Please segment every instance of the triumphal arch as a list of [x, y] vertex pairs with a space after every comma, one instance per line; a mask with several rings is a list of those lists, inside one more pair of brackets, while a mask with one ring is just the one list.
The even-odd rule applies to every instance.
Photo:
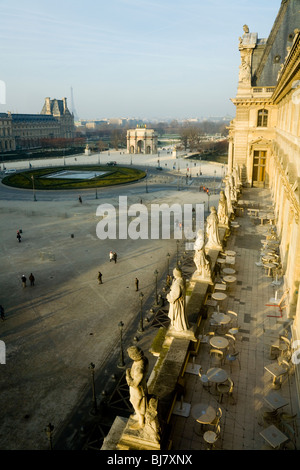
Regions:
[[138, 125], [136, 129], [130, 130], [127, 131], [127, 153], [134, 154], [157, 154], [157, 135], [153, 129], [147, 129], [146, 125], [142, 127]]

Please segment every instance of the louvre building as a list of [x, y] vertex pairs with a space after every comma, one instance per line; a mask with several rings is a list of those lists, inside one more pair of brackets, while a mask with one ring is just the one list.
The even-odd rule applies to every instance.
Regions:
[[40, 114], [21, 114], [6, 112], [8, 113], [0, 113], [0, 152], [7, 152], [22, 149], [28, 149], [38, 147], [43, 139], [70, 138], [74, 137], [74, 116], [70, 112], [67, 106], [67, 99], [58, 100], [47, 97], [42, 110]]
[[231, 121], [229, 132], [228, 170], [231, 172], [237, 169], [244, 186], [254, 188], [269, 188], [272, 197], [277, 231], [281, 239], [280, 254], [283, 261], [284, 283], [289, 292], [289, 302], [287, 306], [287, 315], [293, 322], [293, 335], [295, 340], [300, 339], [300, 301], [299, 297], [300, 263], [300, 28], [300, 0], [283, 0], [269, 37], [261, 40], [255, 32], [251, 32], [251, 26], [244, 25], [244, 32], [239, 39], [239, 49], [241, 56], [237, 94], [232, 100], [236, 108], [236, 117]]

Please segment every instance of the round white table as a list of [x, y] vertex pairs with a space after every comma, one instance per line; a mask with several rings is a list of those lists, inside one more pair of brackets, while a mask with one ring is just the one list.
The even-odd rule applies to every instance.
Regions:
[[218, 368], [211, 368], [207, 371], [206, 375], [207, 375], [210, 382], [213, 382], [217, 384], [220, 383], [224, 383], [228, 378], [228, 374], [224, 369]]
[[229, 275], [227, 276], [226, 276], [223, 278], [226, 283], [232, 283], [236, 281], [236, 277], [235, 276], [231, 276]]
[[215, 312], [212, 314], [212, 318], [216, 323], [221, 324], [227, 324], [231, 321], [231, 317], [230, 316], [225, 314], [226, 313], [219, 312]]
[[214, 292], [211, 296], [214, 300], [221, 301], [225, 300], [227, 297], [227, 295], [221, 292]]
[[231, 250], [226, 250], [225, 253], [227, 256], [235, 256], [236, 254], [236, 252]]
[[220, 349], [225, 349], [228, 347], [229, 343], [229, 342], [225, 337], [219, 336], [213, 336], [210, 340], [210, 344], [213, 348]]
[[210, 405], [202, 403], [197, 403], [199, 404], [194, 405], [191, 410], [191, 413], [194, 419], [198, 422], [202, 424], [209, 424], [215, 419], [216, 415], [216, 410]]
[[233, 256], [226, 256], [225, 263], [226, 261], [226, 264], [230, 265], [234, 265], [235, 263], [235, 257]]
[[272, 269], [276, 267], [276, 265], [272, 263], [266, 263], [265, 262], [264, 267], [268, 269], [268, 277], [269, 277], [273, 276], [271, 274]]
[[226, 258], [217, 258], [217, 260], [216, 261], [221, 264], [224, 264], [226, 260], [224, 259]]
[[232, 275], [236, 273], [236, 271], [234, 269], [230, 268], [224, 268], [223, 270], [223, 274], [224, 273], [227, 275]]

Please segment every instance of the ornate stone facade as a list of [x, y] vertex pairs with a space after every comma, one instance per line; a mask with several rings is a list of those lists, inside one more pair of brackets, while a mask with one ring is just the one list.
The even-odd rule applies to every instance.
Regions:
[[[300, 132], [300, 32], [297, 28], [300, 24], [299, 0], [286, 0], [282, 3], [268, 40], [250, 41], [253, 46], [249, 53], [251, 72], [251, 77], [244, 78], [240, 71], [240, 79], [236, 98], [232, 100], [236, 107], [236, 117], [231, 123], [229, 130], [230, 136], [228, 166], [228, 172], [232, 173], [237, 164], [242, 170], [241, 178], [245, 186], [262, 186], [269, 187], [272, 195], [278, 235], [281, 241], [280, 248], [284, 278], [284, 288], [289, 290], [287, 314], [292, 320], [294, 340], [300, 340], [300, 302], [299, 298], [300, 266]], [[239, 47], [243, 63], [244, 43], [241, 37]], [[300, 389], [300, 372], [298, 378]]]
[[127, 152], [131, 154], [157, 154], [157, 135], [154, 130], [143, 127], [138, 126], [136, 129], [127, 131]]
[[5, 152], [25, 148], [33, 148], [39, 146], [42, 139], [65, 138], [72, 138], [74, 135], [74, 118], [67, 107], [67, 102], [66, 98], [59, 100], [46, 98], [44, 106], [40, 114], [13, 114], [9, 112], [0, 114], [0, 152]]
[[12, 127], [12, 118], [10, 113], [4, 114], [6, 113], [1, 113], [0, 116], [0, 152], [5, 152], [15, 150], [15, 140], [13, 136]]

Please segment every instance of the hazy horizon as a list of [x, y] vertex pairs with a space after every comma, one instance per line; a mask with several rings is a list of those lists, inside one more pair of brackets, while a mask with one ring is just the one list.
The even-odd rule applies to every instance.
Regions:
[[109, 2], [88, 0], [84, 2], [66, 0], [62, 1], [54, 0], [50, 3], [37, 0], [9, 0], [0, 0], [1, 14], [0, 20], [1, 42], [1, 79], [6, 84], [6, 103], [0, 105], [0, 112], [29, 113], [41, 113], [45, 97], [60, 99], [67, 96], [68, 106], [72, 112], [71, 93], [72, 86], [76, 111], [80, 119], [94, 119], [123, 117], [141, 119], [184, 119], [191, 118], [233, 116], [236, 112], [230, 99], [236, 95], [240, 57], [238, 49], [238, 39], [243, 33], [243, 25], [247, 24], [251, 32], [257, 32], [259, 38], [268, 38], [282, 0], [194, 0], [158, 2], [154, 0], [113, 0]]

